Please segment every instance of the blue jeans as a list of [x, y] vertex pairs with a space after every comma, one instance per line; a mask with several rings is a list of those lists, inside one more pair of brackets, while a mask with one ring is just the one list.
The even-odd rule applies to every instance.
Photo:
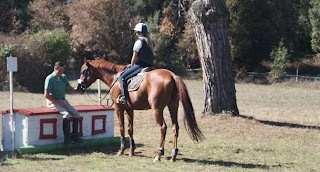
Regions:
[[127, 99], [127, 101], [129, 96], [128, 93], [128, 89], [127, 80], [136, 75], [144, 68], [147, 67], [147, 66], [139, 64], [136, 64], [134, 65], [125, 71], [120, 75], [118, 79], [120, 83], [121, 87], [121, 93], [123, 97], [124, 95]]

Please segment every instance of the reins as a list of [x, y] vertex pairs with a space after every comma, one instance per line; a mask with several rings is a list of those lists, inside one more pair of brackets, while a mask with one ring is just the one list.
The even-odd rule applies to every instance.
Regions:
[[[84, 85], [84, 88], [83, 89], [86, 93], [93, 101], [101, 103], [102, 101], [106, 99], [107, 95], [109, 94], [112, 88], [117, 81], [118, 80], [118, 76], [111, 85], [109, 89], [109, 91], [108, 89], [105, 95], [102, 99], [98, 101], [93, 99], [89, 94], [88, 95], [89, 89], [91, 93], [96, 94], [96, 93], [90, 90], [90, 87], [86, 87], [86, 85], [81, 83], [84, 83], [82, 82], [84, 81], [80, 80], [81, 82], [79, 83], [79, 80], [78, 83], [80, 84]], [[87, 66], [85, 70], [81, 73], [84, 75], [84, 79], [82, 80], [85, 80], [89, 74], [89, 68], [92, 66], [88, 63], [90, 62], [87, 62]], [[111, 99], [112, 102], [110, 106], [109, 104], [109, 100], [108, 102], [109, 98], [107, 101], [107, 106], [110, 107], [114, 104], [114, 101]], [[129, 67], [124, 68], [126, 69]]]
[[[118, 79], [117, 77], [116, 80], [115, 80], [107, 91], [105, 95], [100, 101], [101, 103], [104, 99], [105, 101], [105, 99], [110, 92], [110, 91]], [[89, 91], [90, 89], [90, 92], [96, 95], [96, 93], [92, 91], [91, 91], [90, 87], [86, 88], [86, 93], [88, 96], [89, 97], [94, 101], [99, 102], [95, 100], [92, 98], [93, 97], [89, 95], [87, 91]], [[109, 101], [110, 99], [107, 99], [107, 106], [110, 107], [114, 104], [114, 102], [111, 98], [112, 103], [110, 104], [112, 105], [109, 105]]]

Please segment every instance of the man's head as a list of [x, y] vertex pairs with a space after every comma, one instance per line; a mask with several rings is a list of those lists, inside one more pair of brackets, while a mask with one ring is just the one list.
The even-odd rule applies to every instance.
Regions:
[[59, 61], [55, 63], [54, 68], [54, 72], [56, 75], [56, 76], [60, 77], [64, 72], [64, 64], [60, 61]]

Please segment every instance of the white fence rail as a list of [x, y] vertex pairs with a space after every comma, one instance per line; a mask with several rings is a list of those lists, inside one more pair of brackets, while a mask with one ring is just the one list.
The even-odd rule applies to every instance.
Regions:
[[[296, 75], [292, 75], [285, 73], [281, 76], [287, 79], [295, 80], [296, 82], [301, 81], [320, 81], [320, 77], [319, 77], [313, 76], [315, 77], [309, 76], [305, 76], [297, 74]], [[270, 75], [270, 72], [265, 73], [249, 72], [248, 73], [248, 74], [254, 77], [256, 77], [261, 76], [266, 77]]]
[[[295, 75], [284, 73], [283, 73], [282, 77], [287, 79], [294, 80], [297, 82], [300, 81], [320, 81], [320, 77], [317, 76], [307, 76], [299, 75], [299, 72], [297, 68]], [[254, 77], [265, 77], [265, 78], [269, 76], [270, 74], [270, 72], [263, 73], [253, 72], [248, 72], [248, 75]], [[201, 72], [202, 72], [202, 69], [200, 68], [196, 68], [198, 69], [189, 69], [186, 71], [194, 73]], [[320, 76], [320, 74], [318, 75]]]

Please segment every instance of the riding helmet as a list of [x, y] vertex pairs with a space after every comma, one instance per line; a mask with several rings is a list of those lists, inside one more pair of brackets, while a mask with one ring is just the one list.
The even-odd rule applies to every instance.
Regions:
[[146, 24], [142, 23], [138, 23], [134, 28], [133, 30], [137, 32], [141, 32], [145, 33], [149, 32], [148, 26]]

